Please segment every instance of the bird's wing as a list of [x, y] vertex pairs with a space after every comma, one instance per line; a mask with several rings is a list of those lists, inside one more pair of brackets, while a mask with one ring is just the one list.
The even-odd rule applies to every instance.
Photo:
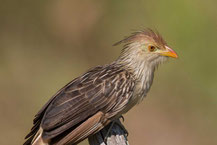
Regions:
[[[97, 67], [89, 71], [80, 77], [76, 79], [67, 85], [62, 89], [46, 104], [36, 117], [35, 122], [36, 124], [40, 124], [43, 130], [42, 138], [46, 140], [51, 140], [54, 138], [64, 138], [65, 143], [69, 137], [72, 142], [76, 142], [84, 139], [89, 135], [102, 128], [103, 120], [106, 114], [111, 117], [120, 112], [128, 102], [130, 97], [132, 96], [132, 90], [134, 86], [134, 82], [132, 80], [132, 75], [128, 72], [118, 67], [110, 66], [104, 67]], [[40, 125], [34, 125], [33, 130], [28, 137], [36, 134], [35, 132]], [[109, 115], [110, 111], [113, 114]]]

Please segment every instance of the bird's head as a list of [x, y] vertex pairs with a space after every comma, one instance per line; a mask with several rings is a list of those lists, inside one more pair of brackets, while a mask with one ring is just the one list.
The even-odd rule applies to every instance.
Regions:
[[116, 45], [124, 43], [124, 47], [120, 56], [118, 60], [120, 62], [129, 64], [133, 66], [140, 67], [144, 66], [145, 65], [149, 67], [154, 68], [159, 64], [167, 60], [168, 57], [177, 58], [178, 56], [167, 44], [158, 32], [154, 32], [153, 30], [149, 29], [144, 29], [146, 30], [135, 32], [130, 36], [113, 45]]

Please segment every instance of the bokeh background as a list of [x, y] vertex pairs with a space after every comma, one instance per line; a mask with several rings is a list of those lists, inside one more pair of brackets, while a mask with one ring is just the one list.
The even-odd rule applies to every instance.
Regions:
[[[217, 39], [217, 17], [216, 0], [184, 0], [180, 1], [168, 0], [75, 0], [50, 0], [46, 1], [42, 0], [33, 1], [25, 0], [0, 0], [0, 90], [1, 94], [0, 99], [0, 127], [1, 125], [0, 142], [1, 145], [15, 145], [24, 143], [24, 137], [31, 128], [33, 117], [46, 101], [59, 89], [74, 78], [94, 66], [111, 62], [118, 57], [122, 46], [112, 47], [113, 44], [121, 39], [135, 30], [139, 30], [148, 27], [156, 29], [162, 34], [168, 43], [180, 55], [178, 60], [173, 59], [159, 68], [155, 75], [155, 80], [151, 90], [146, 99], [139, 105], [126, 114], [124, 123], [130, 134], [129, 139], [130, 144], [135, 145], [210, 145], [217, 144]], [[83, 142], [82, 145], [87, 145], [87, 142]]]

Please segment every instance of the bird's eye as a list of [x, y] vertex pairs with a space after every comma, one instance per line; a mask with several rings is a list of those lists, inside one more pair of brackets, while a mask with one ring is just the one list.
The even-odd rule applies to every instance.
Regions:
[[149, 51], [152, 52], [156, 50], [156, 47], [152, 45], [149, 45], [148, 48]]

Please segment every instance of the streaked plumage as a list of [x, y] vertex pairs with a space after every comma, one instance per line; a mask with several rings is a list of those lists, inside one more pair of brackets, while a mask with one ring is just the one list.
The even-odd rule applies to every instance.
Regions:
[[144, 98], [149, 90], [153, 81], [154, 73], [155, 68], [162, 62], [166, 60], [168, 56], [162, 56], [156, 53], [150, 53], [144, 49], [151, 43], [162, 50], [166, 50], [168, 46], [159, 34], [152, 31], [149, 28], [148, 30], [137, 32], [116, 44], [125, 43], [124, 48], [119, 58], [111, 64], [93, 68], [81, 76], [73, 80], [54, 95], [35, 116], [34, 125], [30, 133], [26, 137], [27, 141], [23, 144], [28, 145], [32, 144], [36, 145], [49, 144], [62, 145], [79, 143], [90, 135], [94, 134], [116, 118], [120, 117], [124, 113], [125, 113]]

